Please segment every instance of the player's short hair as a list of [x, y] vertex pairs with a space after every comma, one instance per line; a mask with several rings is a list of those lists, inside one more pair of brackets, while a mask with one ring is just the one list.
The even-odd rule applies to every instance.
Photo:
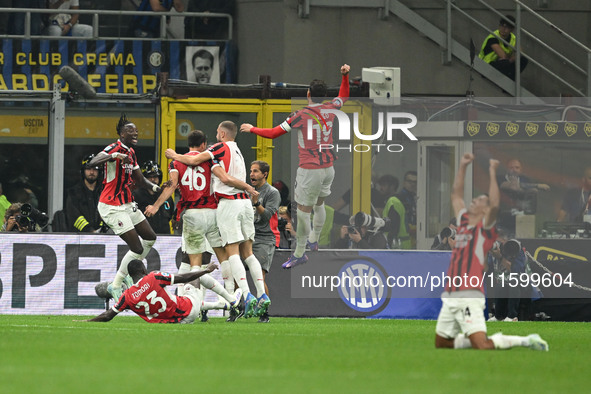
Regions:
[[133, 277], [140, 274], [144, 274], [146, 272], [146, 268], [142, 261], [140, 260], [135, 259], [130, 261], [127, 267], [128, 273], [129, 275]]
[[501, 26], [506, 26], [512, 28], [516, 27], [515, 26], [515, 18], [511, 15], [506, 15], [500, 19], [499, 24]]
[[255, 164], [259, 166], [260, 171], [265, 174], [265, 180], [268, 176], [270, 171], [270, 165], [265, 161], [260, 160], [256, 160], [251, 163], [251, 166]]
[[327, 93], [327, 87], [326, 83], [322, 80], [315, 79], [310, 83], [309, 88], [310, 93], [311, 97], [326, 97]]
[[214, 58], [213, 54], [209, 51], [204, 49], [201, 49], [194, 53], [192, 59], [192, 63], [191, 63], [194, 67], [195, 61], [198, 58], [202, 58], [206, 59], [210, 61], [210, 67], [214, 68], [213, 67], [214, 63]]
[[231, 138], [235, 139], [237, 135], [237, 131], [238, 131], [236, 124], [233, 122], [228, 120], [220, 123], [219, 127], [223, 129], [228, 133]]
[[194, 130], [189, 133], [188, 138], [188, 145], [190, 148], [193, 147], [198, 147], [207, 142], [207, 138], [204, 132], [200, 130]]
[[116, 127], [117, 134], [119, 135], [122, 133], [121, 132], [126, 125], [131, 123], [133, 122], [129, 121], [125, 113], [122, 113]]

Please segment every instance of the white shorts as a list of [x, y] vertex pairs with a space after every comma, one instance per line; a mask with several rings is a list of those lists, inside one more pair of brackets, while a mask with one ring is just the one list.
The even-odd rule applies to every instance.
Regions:
[[217, 225], [215, 209], [202, 208], [200, 209], [188, 209], [184, 212], [183, 219], [183, 227], [182, 234], [184, 251], [189, 254], [199, 254], [207, 251], [211, 251], [211, 247], [222, 247], [223, 243]]
[[334, 167], [330, 167], [317, 169], [310, 169], [298, 168], [297, 170], [294, 197], [297, 203], [304, 206], [315, 206], [319, 197], [326, 197], [330, 195], [331, 191], [331, 186], [333, 182], [335, 174]]
[[113, 230], [116, 235], [120, 235], [134, 229], [136, 225], [147, 219], [145, 217], [135, 202], [126, 203], [118, 206], [106, 204], [99, 201], [98, 210], [104, 222]]
[[254, 211], [250, 199], [239, 199], [233, 200], [222, 198], [218, 203], [217, 213], [216, 217], [219, 230], [224, 245], [242, 242], [248, 240], [254, 240], [255, 231], [254, 224]]
[[190, 284], [184, 284], [184, 290], [185, 292], [183, 296], [189, 298], [191, 301], [193, 306], [189, 315], [179, 322], [182, 324], [190, 324], [194, 322], [199, 316], [203, 299], [201, 290], [196, 288]]
[[442, 296], [442, 307], [437, 320], [436, 330], [436, 334], [447, 339], [454, 339], [459, 333], [463, 333], [467, 336], [471, 335], [477, 332], [482, 332], [486, 333], [486, 324], [484, 315], [485, 303], [485, 298], [474, 298], [448, 297]]

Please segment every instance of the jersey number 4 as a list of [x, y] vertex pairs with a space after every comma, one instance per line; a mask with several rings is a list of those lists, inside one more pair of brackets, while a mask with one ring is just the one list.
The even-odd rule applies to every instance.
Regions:
[[192, 191], [194, 190], [199, 191], [203, 190], [206, 186], [207, 180], [204, 174], [205, 170], [200, 166], [195, 167], [188, 167], [185, 171], [181, 180], [181, 184], [188, 187]]
[[[143, 307], [145, 311], [145, 314], [148, 319], [151, 319], [158, 316], [162, 312], [166, 310], [167, 305], [164, 299], [160, 297], [156, 297], [157, 293], [155, 290], [151, 292], [145, 297], [150, 301], [150, 304], [144, 301], [141, 301], [136, 304], [137, 308]], [[160, 307], [155, 314], [150, 314], [150, 305], [156, 305], [157, 303], [160, 304]]]

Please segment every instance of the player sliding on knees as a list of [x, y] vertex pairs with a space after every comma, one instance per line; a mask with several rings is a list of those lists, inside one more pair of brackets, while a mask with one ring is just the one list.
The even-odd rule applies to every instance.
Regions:
[[[506, 349], [518, 346], [528, 347], [535, 350], [548, 351], [548, 345], [537, 333], [526, 336], [512, 336], [499, 333], [487, 338], [484, 314], [485, 300], [482, 278], [486, 269], [485, 265], [487, 256], [497, 237], [497, 233], [494, 226], [499, 208], [499, 189], [496, 178], [496, 170], [499, 164], [497, 160], [489, 159], [489, 192], [474, 198], [466, 209], [463, 193], [466, 169], [474, 159], [473, 154], [465, 153], [460, 161], [460, 166], [453, 184], [451, 200], [458, 224], [448, 275], [451, 279], [442, 295], [442, 307], [437, 321], [435, 343], [436, 348]], [[473, 281], [473, 277], [479, 279]]]
[[[247, 123], [241, 125], [240, 131], [253, 133], [263, 137], [274, 139], [295, 129], [298, 133], [299, 163], [297, 171], [295, 192], [294, 197], [297, 204], [297, 215], [296, 244], [295, 251], [281, 267], [288, 269], [307, 262], [308, 258], [305, 254], [306, 246], [312, 251], [318, 250], [318, 242], [326, 217], [324, 201], [330, 194], [335, 173], [333, 165], [336, 155], [332, 150], [319, 145], [332, 146], [332, 132], [335, 115], [322, 111], [340, 109], [349, 97], [349, 82], [348, 75], [351, 68], [346, 64], [340, 67], [342, 79], [338, 97], [334, 98], [331, 102], [323, 104], [313, 101], [319, 98], [326, 97], [327, 87], [324, 81], [316, 80], [311, 82], [307, 94], [308, 106], [292, 114], [280, 125], [272, 128], [259, 128]], [[314, 218], [311, 224], [311, 214], [314, 210]], [[308, 130], [308, 126], [312, 126], [312, 130]]]
[[88, 165], [92, 167], [104, 164], [104, 187], [99, 200], [98, 210], [104, 222], [118, 235], [126, 242], [130, 249], [123, 258], [113, 281], [108, 290], [115, 300], [118, 300], [122, 293], [122, 284], [125, 280], [128, 286], [132, 284], [128, 277], [127, 266], [132, 259], [143, 260], [152, 247], [156, 240], [156, 235], [143, 214], [138, 208], [134, 200], [130, 186], [135, 182], [136, 186], [144, 188], [157, 192], [161, 188], [145, 178], [140, 169], [133, 146], [138, 143], [138, 130], [135, 124], [128, 120], [125, 114], [122, 114], [116, 128], [119, 137], [118, 141], [108, 146], [94, 157]]
[[[204, 270], [174, 275], [162, 272], [155, 271], [148, 273], [142, 261], [133, 259], [128, 265], [128, 271], [135, 284], [125, 290], [112, 308], [87, 321], [92, 322], [106, 322], [111, 320], [120, 312], [129, 309], [149, 323], [193, 323], [198, 317], [203, 306], [202, 292], [199, 288], [199, 278], [212, 272], [218, 267], [214, 264], [207, 265]], [[165, 287], [184, 282], [184, 296], [176, 296], [169, 292]]]

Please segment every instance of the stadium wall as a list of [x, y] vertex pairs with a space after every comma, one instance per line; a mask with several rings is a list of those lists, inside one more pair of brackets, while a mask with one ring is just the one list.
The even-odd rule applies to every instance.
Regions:
[[[280, 269], [281, 264], [288, 258], [290, 251], [276, 251], [271, 271], [266, 278], [272, 302], [271, 316], [392, 318], [413, 319], [436, 319], [441, 305], [440, 296], [443, 290], [442, 278], [447, 272], [451, 253], [443, 251], [388, 251], [326, 250], [309, 254], [310, 261], [306, 264], [290, 270]], [[97, 315], [105, 308], [104, 301], [95, 295], [94, 286], [99, 282], [111, 280], [128, 248], [119, 237], [110, 235], [60, 234], [39, 233], [35, 234], [0, 234], [0, 314], [14, 314]], [[591, 321], [589, 297], [591, 293], [581, 288], [590, 285], [588, 240], [524, 240], [524, 245], [547, 270], [564, 278], [570, 273], [577, 287], [564, 286], [558, 289], [540, 285], [544, 298], [537, 301], [537, 310], [544, 311], [555, 320]], [[157, 270], [176, 273], [181, 259], [180, 245], [181, 238], [177, 236], [159, 236], [147, 259], [148, 271]], [[531, 264], [534, 273], [543, 274], [547, 271], [535, 264]], [[218, 296], [209, 291], [206, 300], [216, 301]], [[213, 274], [216, 279], [221, 281], [220, 271], [216, 270]], [[221, 316], [221, 311], [212, 311], [211, 316]]]
[[[239, 51], [239, 70], [238, 79], [240, 83], [257, 83], [259, 75], [269, 74], [274, 82], [285, 82], [307, 84], [315, 77], [336, 85], [338, 81], [338, 66], [346, 62], [351, 65], [352, 77], [360, 75], [362, 67], [388, 66], [401, 67], [401, 94], [450, 95], [464, 95], [469, 83], [469, 68], [454, 57], [450, 65], [442, 65], [443, 51], [440, 47], [392, 14], [385, 20], [379, 20], [377, 8], [325, 7], [311, 7], [309, 18], [303, 19], [298, 16], [296, 0], [270, 1], [243, 1], [238, 2], [236, 35]], [[534, 8], [543, 16], [587, 46], [591, 41], [591, 34], [587, 28], [591, 19], [589, 0], [578, 2], [548, 2], [545, 8]], [[548, 79], [548, 75], [531, 65], [522, 75], [522, 84], [540, 96], [553, 97], [565, 92], [565, 88]], [[445, 3], [440, 1], [404, 1], [415, 11], [443, 30], [445, 24]], [[454, 38], [467, 46], [471, 38], [478, 50], [487, 33], [468, 23], [465, 18], [457, 15], [453, 17]], [[586, 64], [580, 49], [574, 45], [562, 44], [564, 38], [547, 28], [531, 26], [532, 33], [554, 45], [558, 45], [566, 56]], [[470, 88], [480, 97], [502, 96], [501, 90], [484, 78], [475, 77]], [[474, 3], [469, 12], [492, 30], [498, 26], [498, 16]], [[551, 64], [560, 61], [551, 55], [540, 52], [533, 43], [524, 42], [524, 51]], [[509, 1], [497, 1], [490, 2], [503, 13], [515, 14], [515, 7]], [[525, 24], [534, 25], [539, 21], [524, 15]]]

